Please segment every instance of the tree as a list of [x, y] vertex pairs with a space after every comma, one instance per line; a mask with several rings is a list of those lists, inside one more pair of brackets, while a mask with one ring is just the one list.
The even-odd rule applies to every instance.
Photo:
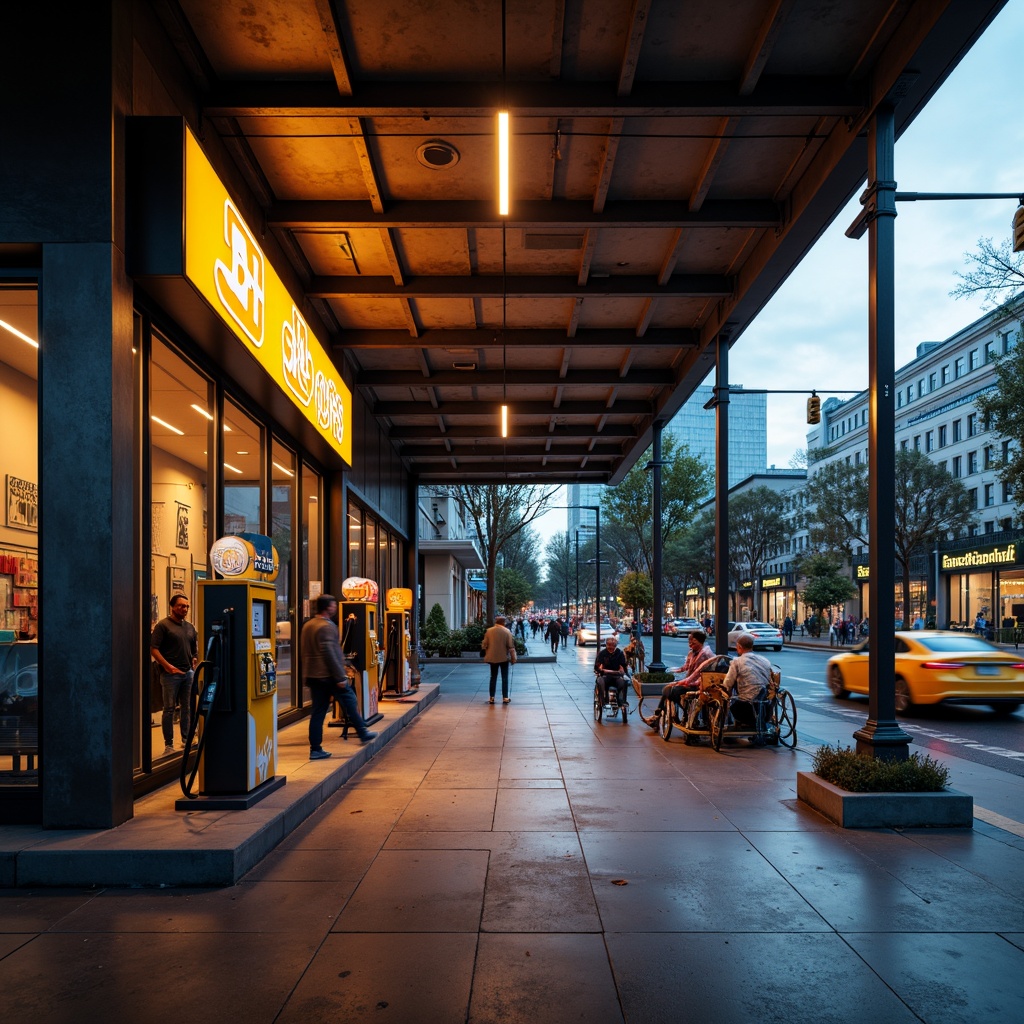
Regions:
[[767, 561], [783, 547], [787, 537], [787, 526], [783, 517], [785, 497], [765, 486], [758, 486], [729, 499], [729, 542], [734, 574], [738, 581], [745, 572], [750, 574], [753, 586], [753, 604], [755, 614], [760, 614], [760, 576]]
[[824, 553], [811, 553], [801, 560], [797, 567], [798, 572], [806, 578], [806, 584], [800, 596], [805, 605], [814, 608], [820, 624], [825, 609], [837, 605], [842, 605], [856, 594], [856, 588], [849, 576], [842, 571], [842, 563], [837, 557]]
[[619, 583], [618, 595], [623, 606], [632, 609], [634, 622], [640, 621], [644, 609], [652, 607], [654, 599], [653, 585], [651, 579], [646, 573], [632, 571], [624, 574]]
[[[607, 534], [602, 533], [602, 549], [607, 535], [608, 545], [630, 569], [653, 575], [653, 477], [642, 467], [650, 457], [650, 450], [627, 474], [622, 482], [602, 495], [601, 504], [603, 521], [607, 523]], [[662, 448], [661, 490], [662, 502], [661, 538], [664, 544], [690, 524], [698, 504], [705, 499], [713, 485], [713, 473], [696, 457], [691, 455], [687, 446], [679, 443], [670, 435], [666, 435]]]
[[677, 595], [692, 585], [700, 586], [705, 604], [697, 610], [697, 614], [708, 610], [708, 596], [710, 588], [714, 586], [715, 566], [715, 518], [713, 510], [705, 510], [688, 528], [665, 545], [663, 556], [663, 568], [666, 579]]
[[526, 527], [507, 540], [500, 550], [500, 563], [502, 567], [519, 571], [536, 590], [539, 586], [542, 578], [542, 568], [538, 557], [539, 541], [535, 530], [531, 527]]
[[[1013, 253], [1011, 239], [1007, 238], [995, 245], [991, 237], [983, 237], [978, 240], [977, 252], [964, 254], [964, 262], [970, 268], [966, 273], [955, 272], [960, 283], [949, 292], [950, 296], [956, 298], [972, 298], [980, 296], [983, 300], [983, 308], [993, 308], [1005, 302], [1008, 296], [1024, 287], [1024, 253]], [[1024, 299], [1024, 295], [1014, 298], [1010, 303], [1017, 305]]]
[[552, 599], [549, 603], [560, 607], [564, 602], [568, 606], [568, 596], [574, 592], [575, 576], [575, 550], [568, 533], [564, 532], [556, 534], [550, 538], [545, 550], [545, 593]]
[[517, 569], [502, 567], [495, 570], [496, 603], [497, 608], [508, 616], [517, 616], [532, 597], [533, 587], [523, 574]]
[[[903, 605], [905, 615], [910, 613], [911, 603], [910, 562], [916, 552], [930, 549], [937, 539], [947, 533], [957, 534], [967, 529], [974, 519], [974, 503], [963, 483], [919, 451], [899, 449], [895, 454], [895, 518], [893, 535], [895, 558], [902, 571]], [[867, 467], [833, 463], [812, 478], [808, 485], [808, 499], [816, 508], [818, 527], [810, 532], [812, 543], [819, 537], [831, 551], [849, 551], [851, 539], [867, 544], [869, 515]], [[844, 528], [850, 531], [844, 544], [837, 543]]]
[[981, 414], [989, 419], [992, 431], [1010, 444], [1004, 447], [1006, 457], [997, 462], [999, 478], [1013, 492], [1018, 516], [1023, 516], [1022, 505], [1024, 501], [1024, 345], [1018, 332], [1017, 343], [1007, 354], [996, 358], [994, 368], [997, 382], [995, 388], [979, 396], [975, 404]]
[[549, 507], [559, 492], [557, 487], [541, 488], [525, 484], [504, 483], [483, 485], [450, 485], [447, 489], [448, 494], [472, 521], [482, 544], [486, 571], [485, 618], [492, 620], [495, 613], [495, 574], [499, 553], [506, 544]]

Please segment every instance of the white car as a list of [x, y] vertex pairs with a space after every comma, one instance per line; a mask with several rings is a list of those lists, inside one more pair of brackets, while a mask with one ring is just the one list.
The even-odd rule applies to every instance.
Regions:
[[731, 649], [736, 647], [738, 637], [744, 633], [751, 636], [754, 641], [754, 649], [763, 648], [770, 648], [776, 651], [781, 651], [783, 646], [783, 636], [781, 630], [764, 622], [734, 622], [729, 624], [728, 647]]
[[576, 634], [576, 646], [585, 646], [589, 644], [602, 644], [609, 638], [613, 637], [617, 639], [617, 634], [614, 628], [607, 623], [602, 623], [600, 630], [600, 642], [598, 639], [596, 623], [581, 623]]

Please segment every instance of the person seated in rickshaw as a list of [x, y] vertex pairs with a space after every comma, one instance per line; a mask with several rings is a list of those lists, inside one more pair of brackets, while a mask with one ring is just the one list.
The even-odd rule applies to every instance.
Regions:
[[673, 673], [684, 673], [684, 678], [664, 686], [661, 699], [654, 713], [646, 722], [657, 730], [659, 717], [669, 700], [679, 703], [686, 692], [698, 690], [700, 683], [700, 673], [705, 664], [715, 659], [716, 656], [707, 643], [707, 635], [700, 629], [691, 632], [688, 639], [689, 652], [682, 666], [667, 670]]
[[605, 648], [598, 653], [595, 664], [596, 681], [600, 691], [602, 704], [608, 704], [608, 685], [615, 686], [619, 701], [624, 702], [627, 671], [626, 659], [622, 651], [617, 648], [617, 639], [614, 635], [605, 640]]
[[731, 663], [724, 681], [725, 690], [731, 694], [735, 692], [737, 698], [732, 705], [733, 717], [737, 724], [753, 726], [756, 720], [753, 702], [764, 699], [771, 681], [772, 667], [768, 659], [753, 652], [753, 637], [747, 634], [741, 634], [736, 640], [737, 656]]

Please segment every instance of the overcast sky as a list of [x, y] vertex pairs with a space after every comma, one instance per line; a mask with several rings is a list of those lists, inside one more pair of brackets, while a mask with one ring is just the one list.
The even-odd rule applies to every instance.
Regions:
[[[1011, 0], [896, 144], [895, 175], [900, 192], [1024, 192], [1024, 114], [1021, 110], [1020, 71], [1024, 42], [1024, 0]], [[867, 385], [868, 276], [868, 240], [851, 241], [844, 234], [861, 209], [855, 197], [730, 351], [731, 382], [753, 388], [815, 387], [824, 399], [834, 390], [864, 389]], [[950, 298], [957, 272], [965, 269], [964, 254], [975, 249], [979, 237], [991, 237], [997, 242], [1010, 236], [1015, 200], [898, 203], [896, 223], [896, 367], [912, 360], [919, 342], [944, 340], [985, 313], [979, 301]], [[768, 395], [768, 464], [787, 469], [795, 452], [806, 445], [806, 396]], [[552, 511], [534, 525], [543, 538], [565, 529], [565, 511]]]

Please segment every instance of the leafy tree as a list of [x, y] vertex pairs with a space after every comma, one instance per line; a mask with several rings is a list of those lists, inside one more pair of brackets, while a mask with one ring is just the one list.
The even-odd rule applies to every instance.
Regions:
[[[1024, 287], [1024, 253], [1013, 253], [1010, 237], [1003, 239], [997, 246], [991, 237], [983, 237], [978, 240], [977, 252], [964, 254], [964, 263], [970, 268], [967, 272], [954, 274], [960, 281], [949, 294], [955, 298], [967, 298], [982, 297], [984, 308], [993, 308], [1006, 301], [1007, 297]], [[1024, 299], [1024, 294], [1011, 301], [1018, 305]]]
[[652, 581], [646, 573], [631, 571], [624, 574], [619, 583], [618, 590], [619, 599], [624, 606], [632, 609], [634, 622], [640, 621], [642, 610], [653, 607], [654, 594]]
[[715, 572], [715, 518], [713, 510], [704, 510], [691, 526], [664, 546], [663, 557], [663, 570], [667, 581], [677, 594], [677, 615], [680, 603], [678, 596], [693, 584], [701, 588], [706, 601], [709, 590], [714, 584]]
[[[602, 521], [607, 523], [608, 545], [630, 569], [653, 575], [653, 477], [643, 467], [650, 455], [651, 450], [632, 468], [621, 483], [601, 496]], [[698, 458], [690, 454], [688, 447], [667, 434], [662, 447], [661, 489], [662, 505], [661, 537], [665, 544], [690, 523], [696, 509], [713, 487], [713, 472]]]
[[568, 532], [554, 534], [549, 540], [545, 550], [545, 593], [550, 603], [561, 607], [567, 596], [574, 594], [575, 576], [575, 549]]
[[502, 567], [497, 569], [495, 573], [496, 601], [497, 607], [507, 615], [516, 616], [532, 597], [533, 589], [532, 585], [519, 570]]
[[976, 406], [982, 415], [989, 418], [991, 428], [996, 435], [1010, 442], [1008, 457], [998, 462], [997, 467], [1000, 479], [1016, 497], [1015, 503], [1018, 516], [1024, 515], [1022, 504], [1024, 497], [1024, 345], [1018, 331], [1017, 343], [1006, 355], [997, 357], [994, 366], [997, 382], [995, 388], [976, 398]]
[[787, 537], [787, 525], [783, 517], [785, 497], [765, 486], [758, 486], [729, 499], [729, 542], [734, 574], [738, 580], [746, 573], [750, 574], [753, 585], [753, 601], [755, 614], [760, 614], [760, 577], [766, 562], [782, 548]]
[[806, 584], [800, 596], [804, 604], [814, 609], [820, 622], [825, 610], [835, 605], [842, 605], [856, 594], [856, 588], [849, 576], [843, 572], [842, 564], [839, 558], [825, 553], [811, 553], [799, 562], [798, 571], [806, 580]]
[[540, 542], [535, 530], [528, 526], [508, 539], [501, 549], [499, 559], [501, 567], [518, 570], [535, 589], [539, 587], [542, 577], [542, 566], [538, 558]]
[[[911, 560], [916, 552], [929, 549], [940, 536], [963, 532], [974, 520], [973, 503], [963, 483], [920, 451], [899, 449], [895, 454], [895, 521], [893, 525], [894, 554], [903, 574], [903, 608], [911, 609]], [[869, 520], [867, 465], [850, 466], [833, 462], [808, 482], [808, 501], [815, 507], [818, 526], [811, 531], [811, 543], [822, 543], [828, 550], [849, 552], [853, 539], [867, 545]]]
[[446, 489], [449, 495], [472, 521], [483, 547], [487, 581], [485, 603], [486, 619], [492, 620], [495, 613], [495, 575], [499, 554], [505, 545], [548, 508], [559, 492], [557, 487], [541, 488], [525, 484], [504, 483], [483, 485], [451, 485]]

